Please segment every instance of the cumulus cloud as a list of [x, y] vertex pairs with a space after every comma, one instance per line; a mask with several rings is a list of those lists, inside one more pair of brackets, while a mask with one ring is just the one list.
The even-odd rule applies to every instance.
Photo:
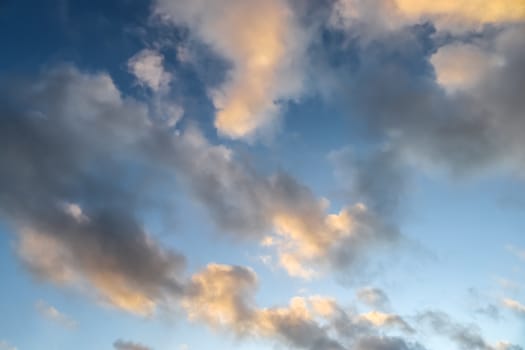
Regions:
[[116, 341], [115, 341], [113, 345], [114, 349], [117, 350], [152, 350], [151, 348], [141, 344], [133, 342], [121, 340], [120, 339]]
[[[128, 175], [135, 159], [146, 167], [155, 167], [148, 147], [155, 148], [161, 133], [154, 137], [156, 127], [150, 123], [146, 107], [131, 99], [123, 98], [109, 76], [103, 73], [85, 74], [71, 67], [65, 66], [53, 69], [32, 80], [16, 79], [1, 86], [2, 102], [0, 168], [5, 169], [0, 176], [0, 216], [19, 234], [18, 253], [25, 265], [40, 279], [93, 291], [104, 302], [134, 313], [145, 315], [151, 313], [166, 291], [172, 293], [178, 289], [176, 275], [183, 265], [183, 256], [163, 248], [145, 231], [136, 214], [136, 210], [143, 205], [157, 206], [148, 199], [156, 183], [149, 180], [159, 172], [148, 172], [147, 177], [137, 172], [133, 178]], [[132, 189], [137, 185], [145, 190], [138, 193]], [[165, 208], [172, 208], [167, 202]]]
[[498, 57], [487, 52], [472, 44], [464, 44], [455, 43], [443, 46], [432, 56], [430, 60], [435, 70], [437, 82], [447, 90], [451, 92], [474, 87], [480, 80], [486, 71], [503, 63]]
[[210, 93], [217, 111], [214, 125], [222, 135], [233, 138], [245, 138], [253, 136], [259, 130], [271, 127], [281, 110], [280, 101], [295, 98], [303, 91], [302, 60], [305, 48], [305, 34], [299, 27], [293, 11], [286, 0], [254, 1], [218, 1], [211, 3], [204, 1], [183, 1], [157, 0], [156, 11], [162, 17], [176, 24], [188, 27], [193, 34], [231, 63], [231, 69], [226, 80], [218, 88]]
[[[254, 301], [254, 296], [257, 286], [257, 278], [254, 272], [248, 268], [228, 265], [210, 264], [203, 270], [194, 274], [187, 286], [183, 306], [192, 320], [201, 321], [215, 329], [227, 330], [239, 336], [260, 338], [281, 341], [293, 348], [302, 349], [319, 349], [328, 350], [359, 349], [366, 344], [388, 344], [395, 349], [422, 349], [413, 344], [400, 338], [390, 338], [379, 335], [392, 328], [403, 331], [409, 336], [415, 331], [400, 315], [375, 312], [359, 314], [339, 305], [335, 299], [317, 295], [291, 298], [288, 306], [260, 307]], [[378, 349], [391, 349], [386, 347], [378, 347]]]
[[135, 76], [140, 85], [148, 87], [153, 91], [151, 98], [148, 102], [151, 116], [169, 128], [173, 128], [182, 118], [184, 111], [180, 104], [176, 103], [170, 95], [169, 85], [173, 77], [170, 73], [165, 70], [164, 63], [164, 57], [160, 52], [149, 49], [143, 49], [128, 60], [128, 68], [131, 74]]
[[175, 156], [179, 165], [180, 172], [198, 200], [205, 206], [214, 220], [222, 229], [244, 239], [249, 238], [260, 240], [262, 245], [276, 249], [278, 262], [290, 275], [305, 278], [315, 277], [317, 268], [345, 268], [353, 266], [365, 252], [375, 245], [387, 244], [395, 241], [399, 235], [397, 228], [384, 221], [381, 217], [361, 203], [346, 206], [336, 213], [327, 213], [327, 199], [316, 198], [310, 189], [285, 173], [281, 173], [271, 176], [263, 176], [252, 169], [249, 165], [237, 160], [233, 151], [225, 146], [212, 145], [197, 131], [188, 130], [176, 138]]
[[413, 333], [414, 329], [402, 318], [398, 315], [385, 313], [377, 311], [372, 311], [367, 313], [360, 315], [360, 318], [376, 326], [389, 326], [396, 327], [408, 333]]
[[253, 271], [244, 267], [214, 264], [210, 264], [203, 270], [193, 275], [186, 289], [186, 295], [182, 303], [190, 319], [202, 321], [211, 327], [231, 331], [240, 336], [251, 336], [272, 339], [278, 338], [287, 343], [297, 348], [308, 349], [320, 348], [325, 349], [344, 349], [341, 345], [329, 336], [326, 330], [315, 321], [315, 315], [326, 317], [331, 316], [334, 310], [333, 301], [316, 296], [308, 299], [299, 297], [293, 298], [288, 307], [259, 308], [254, 302], [254, 295], [257, 285], [257, 277]]
[[[524, 51], [519, 39], [524, 33], [524, 26], [518, 23], [504, 28], [491, 35], [487, 35], [471, 44], [461, 43], [461, 39], [449, 39], [447, 44], [440, 44], [431, 25], [419, 25], [392, 31], [380, 39], [372, 42], [358, 38], [354, 39], [354, 47], [348, 48], [349, 54], [357, 57], [350, 63], [336, 68], [339, 90], [344, 92], [344, 103], [349, 115], [365, 123], [373, 135], [390, 148], [400, 162], [425, 170], [443, 169], [451, 174], [464, 176], [489, 170], [502, 169], [523, 174], [524, 159], [522, 139], [517, 130], [523, 130], [523, 100], [518, 96], [523, 89]], [[441, 51], [456, 54], [458, 46], [460, 51], [477, 50], [477, 55], [488, 53], [483, 63], [466, 77], [461, 77], [462, 88], [451, 94], [436, 79], [436, 69], [432, 63], [437, 64], [437, 77], [449, 68], [445, 63], [436, 61]], [[475, 66], [480, 62], [471, 62]], [[439, 46], [435, 52], [434, 45]]]
[[158, 91], [167, 87], [171, 80], [171, 74], [165, 71], [163, 63], [164, 62], [164, 58], [162, 54], [154, 50], [148, 49], [143, 49], [128, 60], [128, 69], [137, 79], [140, 84], [147, 86], [154, 91]]
[[244, 267], [214, 264], [210, 264], [202, 271], [192, 276], [191, 281], [187, 287], [186, 297], [183, 301], [183, 307], [187, 310], [189, 318], [202, 321], [213, 327], [220, 327], [224, 326], [233, 327], [237, 332], [241, 333], [245, 332], [246, 324], [252, 317], [253, 309], [251, 299], [254, 293], [257, 281], [255, 273], [251, 270]]
[[69, 316], [60, 311], [53, 306], [44, 301], [40, 300], [36, 304], [37, 310], [45, 317], [67, 328], [74, 328], [77, 326], [77, 322]]
[[[209, 267], [205, 274], [194, 276], [189, 283], [183, 280], [184, 256], [162, 246], [146, 229], [137, 213], [146, 208], [168, 214], [174, 209], [170, 201], [154, 202], [151, 197], [171, 184], [173, 174], [188, 184], [194, 196], [204, 205], [220, 228], [242, 238], [258, 241], [269, 235], [282, 265], [290, 274], [305, 277], [319, 267], [349, 267], [373, 245], [394, 240], [398, 234], [387, 229], [379, 218], [360, 204], [346, 207], [336, 214], [327, 213], [327, 201], [316, 198], [310, 189], [283, 172], [273, 176], [263, 176], [244, 163], [237, 160], [233, 151], [225, 146], [212, 145], [197, 131], [191, 128], [182, 133], [173, 133], [152, 121], [145, 105], [121, 95], [109, 76], [103, 73], [83, 73], [72, 67], [62, 66], [51, 70], [32, 80], [14, 79], [9, 87], [2, 85], [2, 114], [0, 165], [5, 170], [0, 176], [0, 215], [18, 234], [17, 252], [24, 265], [40, 280], [79, 289], [96, 297], [102, 303], [143, 316], [151, 315], [159, 305], [174, 299], [184, 301], [190, 316], [211, 323], [217, 315], [232, 322], [251, 310], [250, 305], [236, 304], [238, 312], [227, 314], [231, 308], [222, 308], [223, 298], [230, 297], [230, 304], [240, 299], [235, 293], [253, 288], [253, 274], [240, 268]], [[207, 283], [214, 274], [237, 281], [244, 275], [243, 288], [228, 289], [233, 282], [211, 286], [224, 294], [210, 296], [206, 294]], [[317, 302], [318, 313], [323, 308]], [[202, 305], [200, 312], [194, 305]]]

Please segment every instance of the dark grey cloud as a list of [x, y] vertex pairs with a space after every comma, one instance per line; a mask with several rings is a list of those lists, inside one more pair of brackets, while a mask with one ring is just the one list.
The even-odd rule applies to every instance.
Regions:
[[523, 348], [515, 344], [505, 343], [491, 344], [485, 340], [480, 331], [475, 325], [467, 325], [456, 322], [450, 318], [447, 314], [439, 311], [427, 311], [418, 315], [417, 318], [421, 325], [428, 325], [432, 331], [441, 336], [449, 338], [452, 341], [461, 349], [478, 350], [491, 350], [506, 349], [519, 350]]
[[370, 337], [365, 337], [358, 340], [357, 344], [351, 349], [356, 350], [424, 350], [424, 347], [416, 343], [408, 343], [403, 339], [398, 337], [376, 336], [372, 336]]
[[85, 74], [68, 65], [48, 70], [35, 79], [5, 79], [0, 86], [2, 101], [0, 115], [0, 218], [19, 233], [19, 252], [23, 262], [37, 277], [59, 283], [93, 284], [103, 300], [129, 311], [146, 313], [164, 293], [178, 291], [177, 275], [185, 263], [183, 257], [162, 247], [147, 234], [139, 216], [139, 209], [147, 205], [162, 207], [148, 196], [158, 190], [156, 183], [162, 177], [148, 157], [159, 141], [154, 127], [150, 127], [146, 107], [136, 101], [122, 97], [110, 78], [104, 73]]
[[436, 82], [434, 68], [429, 59], [439, 48], [433, 40], [433, 28], [429, 25], [417, 25], [392, 31], [371, 42], [354, 37], [347, 46], [347, 62], [336, 68], [339, 73], [337, 85], [344, 97], [348, 114], [367, 125], [372, 135], [376, 135], [381, 140], [386, 140], [407, 160], [414, 164], [445, 169], [455, 175], [468, 175], [492, 167], [510, 167], [515, 171], [522, 172], [524, 163], [523, 138], [519, 136], [524, 129], [523, 100], [521, 96], [525, 71], [525, 52], [518, 38], [524, 36], [524, 27], [520, 25], [511, 26], [494, 36], [487, 38], [488, 43], [480, 45], [482, 51], [487, 45], [500, 56], [504, 63], [481, 72], [480, 80], [470, 88], [451, 94]]

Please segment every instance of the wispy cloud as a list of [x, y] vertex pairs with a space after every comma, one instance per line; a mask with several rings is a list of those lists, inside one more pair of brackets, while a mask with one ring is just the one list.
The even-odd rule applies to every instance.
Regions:
[[369, 306], [380, 309], [384, 309], [388, 307], [390, 303], [388, 297], [384, 291], [380, 289], [376, 288], [368, 287], [358, 289], [357, 294], [357, 298], [362, 302]]
[[0, 349], [3, 350], [18, 350], [18, 349], [10, 344], [6, 341], [2, 340], [0, 340]]
[[42, 300], [39, 300], [36, 304], [36, 308], [40, 314], [50, 320], [59, 324], [64, 327], [72, 329], [77, 327], [77, 323], [74, 319], [60, 311], [58, 309]]
[[502, 301], [503, 305], [517, 314], [525, 317], [525, 305], [516, 300], [508, 298], [504, 298]]
[[525, 261], [525, 249], [521, 249], [515, 246], [511, 245], [507, 245], [506, 248], [508, 251], [520, 259]]

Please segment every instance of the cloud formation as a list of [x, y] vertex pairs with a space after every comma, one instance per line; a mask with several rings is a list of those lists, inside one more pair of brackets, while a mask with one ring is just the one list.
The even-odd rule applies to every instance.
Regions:
[[171, 74], [165, 71], [163, 63], [164, 59], [163, 55], [156, 51], [149, 49], [144, 49], [139, 52], [128, 60], [128, 69], [137, 79], [140, 84], [147, 86], [154, 91], [158, 91], [162, 89], [166, 89], [171, 80]]
[[63, 313], [57, 309], [53, 306], [41, 300], [36, 303], [37, 310], [45, 317], [67, 328], [71, 329], [77, 327], [77, 322], [69, 316]]
[[[145, 139], [152, 141], [158, 139], [151, 136], [155, 127], [150, 125], [146, 108], [133, 100], [123, 98], [109, 76], [103, 73], [84, 74], [69, 66], [54, 68], [33, 80], [16, 79], [7, 84], [2, 84], [2, 112], [0, 138], [0, 167], [5, 170], [0, 174], [0, 216], [19, 234], [18, 254], [26, 266], [40, 279], [94, 291], [101, 301], [132, 312], [144, 315], [151, 313], [165, 292], [172, 293], [179, 289], [176, 275], [185, 263], [183, 257], [162, 247], [147, 234], [136, 215], [138, 207], [144, 205], [156, 205], [147, 198], [155, 184], [137, 170], [130, 176], [134, 160], [148, 164], [146, 155], [148, 146], [142, 143]], [[139, 185], [145, 190], [139, 193], [132, 189]]]
[[305, 48], [305, 33], [301, 31], [292, 9], [286, 0], [251, 1], [216, 1], [212, 3], [204, 1], [182, 1], [158, 0], [156, 10], [161, 17], [169, 20], [176, 24], [188, 27], [195, 36], [208, 45], [231, 64], [227, 79], [218, 88], [210, 93], [217, 111], [214, 125], [222, 135], [232, 138], [250, 138], [262, 129], [271, 128], [280, 113], [280, 101], [297, 98], [303, 89], [302, 58]]
[[263, 176], [254, 171], [249, 165], [237, 160], [234, 152], [225, 146], [211, 145], [197, 130], [189, 130], [176, 137], [175, 157], [181, 175], [198, 200], [205, 206], [212, 218], [224, 232], [229, 232], [243, 239], [249, 238], [261, 241], [262, 245], [276, 250], [278, 262], [290, 275], [305, 278], [315, 277], [317, 269], [333, 268], [337, 269], [351, 267], [371, 248], [375, 246], [395, 242], [399, 235], [396, 227], [392, 226], [381, 217], [361, 203], [346, 206], [336, 213], [327, 213], [328, 200], [316, 198], [310, 189], [285, 173], [278, 173], [272, 176]]
[[117, 350], [152, 350], [151, 348], [141, 344], [133, 342], [121, 340], [120, 339], [116, 341], [115, 341], [113, 345], [114, 349]]
[[[356, 57], [352, 62], [337, 68], [339, 91], [343, 91], [344, 104], [349, 116], [365, 123], [373, 135], [398, 155], [398, 160], [419, 169], [429, 170], [442, 169], [451, 174], [463, 176], [482, 173], [489, 170], [505, 170], [523, 175], [524, 159], [522, 139], [516, 132], [523, 129], [523, 100], [519, 96], [523, 89], [524, 53], [520, 40], [524, 33], [524, 26], [518, 23], [499, 29], [496, 33], [468, 43], [462, 42], [462, 38], [443, 39], [430, 24], [412, 26], [390, 31], [382, 37], [372, 42], [359, 37], [352, 39], [353, 46], [346, 49]], [[466, 70], [450, 65], [464, 65], [464, 58], [458, 60], [457, 55], [475, 56], [480, 58], [469, 63], [472, 67]], [[453, 75], [459, 68], [462, 76]], [[449, 93], [452, 87], [455, 93]]]
[[525, 305], [522, 304], [518, 301], [508, 298], [504, 298], [502, 301], [504, 306], [513, 311], [518, 315], [521, 316], [525, 317]]
[[3, 350], [17, 350], [17, 348], [11, 345], [7, 342], [3, 340], [0, 340], [0, 349]]
[[379, 309], [385, 309], [389, 304], [389, 300], [387, 295], [381, 289], [369, 287], [365, 287], [358, 290], [357, 295], [358, 300], [371, 307]]
[[394, 349], [417, 349], [400, 338], [389, 338], [378, 335], [392, 326], [411, 335], [414, 331], [411, 326], [399, 315], [376, 312], [361, 314], [348, 311], [331, 298], [321, 296], [293, 297], [286, 307], [258, 307], [253, 300], [257, 285], [257, 277], [251, 269], [238, 266], [211, 264], [194, 275], [188, 285], [183, 305], [190, 319], [203, 322], [212, 328], [226, 330], [242, 337], [254, 337], [281, 341], [293, 348], [302, 349], [317, 349], [330, 350], [359, 349], [369, 342], [378, 344], [378, 349], [386, 348], [387, 344]]
[[487, 342], [480, 333], [479, 329], [476, 328], [475, 325], [466, 325], [454, 322], [448, 315], [442, 312], [434, 311], [426, 311], [417, 316], [418, 321], [425, 325], [429, 325], [433, 331], [442, 336], [447, 337], [455, 343], [460, 349], [471, 350], [500, 350], [504, 349], [509, 350], [522, 350], [521, 346], [501, 341], [495, 344], [491, 344]]
[[[336, 88], [345, 98], [350, 116], [364, 120], [381, 145], [362, 155], [345, 150], [331, 154], [351, 183], [348, 203], [335, 210], [303, 183], [282, 171], [267, 176], [241, 160], [233, 147], [215, 144], [194, 128], [174, 130], [184, 111], [166, 97], [172, 75], [165, 70], [161, 53], [146, 48], [127, 61], [130, 72], [154, 93], [146, 104], [122, 95], [107, 73], [85, 73], [69, 66], [55, 67], [33, 79], [16, 79], [0, 82], [0, 218], [17, 233], [17, 253], [24, 264], [38, 279], [91, 292], [100, 302], [146, 317], [165, 302], [179, 302], [189, 319], [242, 336], [279, 340], [291, 347], [303, 349], [408, 350], [425, 348], [412, 339], [418, 330], [399, 315], [384, 310], [389, 298], [379, 289], [362, 289], [357, 298], [375, 309], [362, 314], [342, 306], [329, 297], [292, 297], [287, 305], [263, 307], [256, 304], [257, 275], [251, 268], [212, 263], [189, 277], [184, 276], [184, 256], [169, 249], [148, 232], [144, 217], [153, 209], [171, 217], [174, 209], [171, 201], [154, 198], [157, 193], [173, 193], [173, 178], [180, 182], [205, 209], [221, 233], [256, 242], [269, 249], [289, 275], [308, 279], [327, 269], [350, 270], [374, 248], [394, 242], [400, 237], [396, 216], [406, 182], [405, 164], [443, 167], [459, 175], [494, 166], [523, 172], [525, 146], [522, 135], [525, 52], [521, 44], [524, 33], [522, 7], [511, 1], [492, 4], [460, 1], [440, 4], [427, 1], [340, 1], [336, 1], [331, 24], [322, 29], [346, 36]], [[209, 93], [217, 110], [215, 125], [221, 135], [233, 138], [249, 138], [274, 125], [285, 101], [296, 98], [304, 91], [304, 64], [308, 35], [299, 24], [294, 2], [282, 0], [258, 1], [156, 1], [157, 14], [186, 28], [231, 65], [226, 80]], [[458, 324], [439, 312], [427, 312], [417, 320], [429, 323], [434, 333], [444, 334], [461, 348], [490, 350], [521, 349], [518, 345], [488, 342], [474, 326]], [[54, 307], [43, 303], [37, 307], [46, 317], [68, 324], [68, 318]], [[115, 349], [149, 349], [139, 344], [118, 340]], [[525, 309], [517, 300], [505, 299], [504, 305], [522, 315]], [[360, 36], [370, 24], [374, 41]]]
[[439, 30], [453, 32], [461, 32], [471, 30], [478, 30], [488, 24], [494, 25], [521, 22], [525, 20], [525, 6], [521, 0], [503, 0], [488, 2], [481, 0], [474, 0], [442, 1], [438, 2], [429, 0], [378, 0], [374, 1], [358, 0], [339, 0], [334, 3], [331, 24], [337, 27], [348, 28], [359, 28], [360, 35], [371, 36], [382, 35], [386, 32], [395, 30], [418, 23], [433, 22]]

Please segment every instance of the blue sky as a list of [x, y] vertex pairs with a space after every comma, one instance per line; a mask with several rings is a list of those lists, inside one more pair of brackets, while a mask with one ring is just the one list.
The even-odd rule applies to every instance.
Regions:
[[404, 350], [460, 349], [517, 350], [525, 348], [525, 180], [525, 103], [522, 96], [525, 88], [525, 6], [521, 0], [435, 2], [406, 0], [259, 0], [9, 1], [0, 3], [0, 40], [5, 48], [0, 58], [0, 287], [0, 350], [67, 349], [164, 350], [215, 349]]

